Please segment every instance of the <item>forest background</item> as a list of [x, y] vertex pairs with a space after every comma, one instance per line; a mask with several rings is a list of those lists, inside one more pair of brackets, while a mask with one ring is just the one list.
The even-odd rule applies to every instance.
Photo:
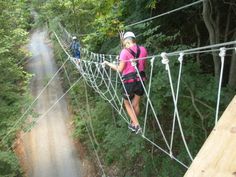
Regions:
[[[97, 53], [118, 54], [120, 50], [119, 31], [129, 24], [157, 15], [193, 2], [193, 0], [181, 0], [177, 1], [165, 0], [131, 0], [127, 1], [115, 0], [66, 0], [62, 1], [56, 0], [35, 0], [29, 1], [25, 0], [15, 1], [0, 1], [0, 71], [1, 75], [0, 80], [0, 138], [1, 142], [0, 149], [0, 176], [21, 176], [22, 174], [14, 152], [13, 144], [19, 129], [25, 128], [24, 120], [14, 128], [14, 124], [24, 111], [32, 100], [29, 95], [29, 84], [31, 75], [24, 71], [24, 67], [30, 57], [23, 47], [27, 44], [31, 28], [46, 26], [53, 40], [54, 38], [52, 30], [57, 31], [59, 23], [73, 35], [76, 35], [83, 47]], [[86, 146], [91, 159], [95, 158], [93, 148], [89, 140], [87, 131], [92, 132], [94, 143], [108, 176], [145, 177], [156, 176], [164, 177], [183, 176], [186, 169], [173, 160], [146, 141], [138, 136], [134, 136], [128, 131], [125, 123], [114, 110], [91, 89], [80, 83], [71, 93], [69, 97], [74, 116], [73, 123], [75, 127], [74, 137], [79, 139]], [[128, 29], [134, 32], [137, 36], [138, 43], [146, 47], [150, 55], [157, 54], [163, 52], [169, 52], [230, 41], [236, 41], [236, 3], [232, 0], [206, 0], [201, 3], [172, 14], [166, 15], [148, 22], [133, 26]], [[220, 72], [220, 60], [218, 53], [211, 52], [187, 56], [184, 61], [178, 105], [186, 138], [193, 156], [197, 153], [214, 125], [215, 108], [217, 95], [218, 80]], [[165, 127], [165, 133], [168, 134], [171, 130], [173, 114], [173, 103], [167, 75], [161, 63], [156, 62], [152, 83], [153, 87], [151, 94], [161, 122]], [[227, 51], [224, 71], [222, 95], [220, 106], [220, 115], [235, 94], [236, 86], [236, 58], [235, 51]], [[174, 151], [183, 162], [191, 164], [182, 142], [175, 145]], [[158, 140], [154, 117], [151, 113], [148, 117], [148, 136]], [[54, 45], [55, 56], [59, 66], [65, 59], [65, 55], [56, 41]], [[178, 69], [178, 64], [176, 58], [172, 58], [171, 69], [172, 69], [174, 85], [176, 85]], [[71, 64], [68, 74], [72, 81], [78, 78], [77, 72]], [[37, 24], [33, 27], [32, 8], [38, 13]], [[175, 142], [181, 142], [180, 132], [176, 132]], [[69, 83], [65, 78], [64, 83], [64, 89], [69, 88]], [[145, 99], [143, 99], [142, 108], [145, 109]], [[3, 138], [13, 128], [8, 137]], [[145, 114], [143, 109], [141, 115]]]

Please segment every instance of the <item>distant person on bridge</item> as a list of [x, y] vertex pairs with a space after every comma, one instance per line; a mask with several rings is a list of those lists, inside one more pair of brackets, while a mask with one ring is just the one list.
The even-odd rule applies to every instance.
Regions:
[[72, 56], [77, 59], [77, 63], [79, 64], [80, 56], [80, 46], [76, 36], [73, 36], [72, 40], [73, 40], [70, 46], [70, 49], [72, 53]]
[[124, 90], [123, 88], [122, 93], [124, 100], [124, 104], [128, 114], [130, 116], [131, 122], [128, 126], [129, 130], [130, 129], [137, 134], [141, 132], [141, 128], [137, 118], [140, 112], [140, 110], [139, 106], [141, 97], [144, 93], [144, 89], [141, 83], [134, 66], [133, 67], [132, 62], [136, 63], [136, 65], [139, 71], [141, 77], [143, 81], [146, 79], [145, 74], [144, 72], [146, 63], [146, 59], [139, 60], [135, 60], [133, 59], [143, 58], [147, 57], [147, 49], [142, 46], [138, 46], [136, 43], [136, 38], [133, 32], [126, 32], [123, 37], [122, 44], [123, 42], [123, 47], [124, 47], [120, 53], [120, 56], [119, 61], [120, 59], [119, 65], [116, 65], [107, 61], [104, 61], [104, 64], [107, 65], [113, 69], [117, 71], [122, 73], [122, 81], [124, 84]]

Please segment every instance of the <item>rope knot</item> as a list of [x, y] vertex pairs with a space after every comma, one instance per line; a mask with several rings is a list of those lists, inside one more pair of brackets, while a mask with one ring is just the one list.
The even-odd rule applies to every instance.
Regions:
[[171, 150], [169, 155], [172, 160], [174, 156], [173, 155], [173, 154]]
[[178, 60], [181, 64], [182, 63], [184, 54], [185, 53], [181, 52], [180, 51]]
[[154, 64], [155, 57], [152, 57], [151, 62], [151, 66], [155, 65]]
[[102, 63], [101, 64], [102, 68], [106, 68], [104, 67], [106, 66], [104, 62]]
[[162, 63], [166, 65], [167, 64], [169, 63], [169, 60], [168, 60], [166, 52], [162, 52], [161, 55], [162, 59]]
[[169, 64], [169, 59], [167, 57], [167, 53], [166, 52], [162, 52], [161, 54], [162, 60], [162, 64], [165, 64], [166, 65], [165, 69], [168, 70], [169, 69], [169, 65], [168, 62]]
[[225, 57], [226, 53], [226, 49], [227, 48], [223, 47], [219, 49], [221, 50], [220, 51], [219, 56], [221, 57]]
[[131, 64], [134, 68], [137, 64], [134, 59], [131, 59]]

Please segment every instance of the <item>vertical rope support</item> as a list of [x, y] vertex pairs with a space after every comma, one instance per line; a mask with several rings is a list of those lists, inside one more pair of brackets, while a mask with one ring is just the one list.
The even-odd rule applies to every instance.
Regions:
[[[116, 83], [115, 81], [116, 85], [115, 86], [115, 90], [117, 90], [117, 85], [118, 87], [117, 82], [118, 84], [119, 75], [117, 71], [116, 74]], [[118, 60], [119, 56], [116, 56], [116, 60]], [[123, 103], [123, 99], [122, 97], [122, 101]], [[114, 60], [113, 62], [115, 62]]]
[[[181, 52], [179, 55], [179, 56], [178, 60], [180, 64], [179, 69], [178, 80], [177, 84], [176, 97], [176, 106], [178, 102], [178, 98], [179, 90], [180, 82], [182, 70], [182, 64], [184, 53]], [[174, 133], [175, 126], [176, 116], [176, 107], [175, 107], [173, 120], [172, 129], [171, 137], [170, 146], [170, 156], [173, 157], [172, 150], [173, 145]]]
[[[159, 120], [155, 111], [154, 107], [146, 89], [144, 83], [137, 67], [136, 62], [132, 61], [132, 65], [134, 66], [139, 78], [141, 83], [144, 90], [145, 95], [147, 96], [147, 100], [149, 103], [151, 109], [155, 118], [161, 133], [166, 144], [168, 149], [170, 149], [170, 147], [167, 140], [165, 135], [163, 131]], [[143, 133], [142, 136], [144, 137]]]
[[35, 99], [33, 100], [26, 110], [21, 116], [15, 123], [7, 133], [2, 139], [0, 142], [0, 143], [4, 141], [14, 129], [17, 125], [26, 115], [31, 109], [33, 106], [35, 102], [36, 102], [46, 89], [51, 83], [60, 71], [69, 60], [69, 56], [60, 67], [54, 74], [44, 87], [42, 89]]
[[[148, 90], [147, 95], [148, 93], [147, 97], [149, 97], [151, 88], [152, 80], [153, 69], [155, 57], [154, 56], [151, 60], [151, 67], [149, 83]], [[148, 111], [149, 105], [148, 100], [147, 98], [146, 106], [145, 115], [144, 124], [142, 136], [143, 135], [144, 137], [146, 129], [146, 124]]]
[[[109, 66], [109, 75], [111, 79], [112, 74], [112, 70]], [[109, 62], [112, 62], [112, 57], [113, 56], [109, 55]], [[104, 65], [103, 67], [105, 67]]]
[[220, 48], [220, 52], [219, 55], [221, 58], [221, 69], [219, 81], [218, 91], [217, 102], [216, 110], [215, 119], [215, 125], [217, 124], [218, 120], [219, 109], [220, 99], [221, 90], [222, 82], [223, 73], [224, 67], [224, 63], [226, 51], [226, 49], [227, 48], [224, 47]]
[[172, 79], [170, 71], [169, 62], [169, 58], [168, 60], [167, 55], [164, 51], [162, 54], [161, 52], [162, 62], [164, 65], [165, 63], [165, 69], [167, 70], [170, 84], [171, 88], [172, 96], [174, 104], [176, 116], [177, 116], [178, 123], [180, 130], [181, 136], [187, 152], [191, 160], [193, 160], [192, 156], [190, 152], [187, 144], [185, 138], [182, 127], [180, 119], [178, 110], [177, 106], [176, 97], [174, 91]]

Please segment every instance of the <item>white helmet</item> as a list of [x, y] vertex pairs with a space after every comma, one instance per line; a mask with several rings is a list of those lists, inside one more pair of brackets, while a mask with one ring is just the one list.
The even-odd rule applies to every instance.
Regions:
[[72, 37], [73, 41], [74, 40], [78, 38], [75, 36]]
[[129, 31], [130, 32], [126, 32], [123, 37], [123, 39], [125, 39], [129, 37], [135, 38], [135, 37], [134, 33]]

